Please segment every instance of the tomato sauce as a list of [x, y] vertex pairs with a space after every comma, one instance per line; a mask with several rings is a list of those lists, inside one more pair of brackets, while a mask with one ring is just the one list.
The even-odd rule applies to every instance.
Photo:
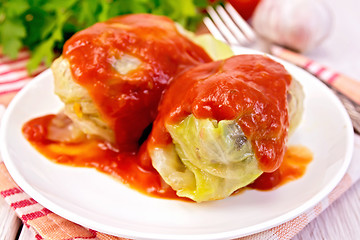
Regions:
[[[178, 123], [191, 113], [198, 118], [210, 118], [218, 120], [236, 120], [251, 143], [262, 170], [266, 172], [275, 172], [280, 180], [274, 181], [263, 176], [262, 181], [270, 184], [271, 188], [302, 175], [307, 163], [295, 160], [290, 164], [296, 166], [301, 165], [301, 168], [290, 168], [287, 164], [280, 165], [285, 153], [289, 123], [286, 94], [292, 78], [281, 65], [266, 57], [258, 55], [241, 55], [222, 61], [207, 63], [194, 68], [190, 71], [183, 72], [190, 67], [212, 61], [203, 49], [193, 43], [178, 32], [173, 22], [164, 17], [141, 14], [115, 18], [103, 23], [99, 23], [74, 35], [64, 46], [63, 57], [69, 61], [72, 74], [75, 81], [86, 88], [106, 121], [116, 134], [116, 145], [97, 138], [85, 138], [77, 142], [64, 142], [51, 139], [48, 133], [55, 115], [49, 115], [33, 119], [23, 125], [23, 133], [30, 143], [42, 154], [56, 163], [79, 167], [90, 167], [114, 177], [129, 186], [139, 191], [152, 196], [171, 199], [180, 199], [172, 188], [163, 181], [161, 177], [153, 167], [147, 151], [148, 147], [154, 147], [169, 144], [172, 140], [165, 128], [165, 123]], [[112, 59], [119, 59], [125, 54], [141, 59], [140, 67], [124, 75], [116, 71], [112, 64]], [[153, 127], [150, 137], [140, 147], [138, 142], [143, 132], [152, 122]], [[260, 181], [254, 183], [252, 187], [262, 189], [257, 185], [265, 185]], [[170, 81], [172, 86], [163, 94]], [[159, 109], [158, 104], [163, 96], [163, 100]]]
[[77, 143], [67, 143], [50, 140], [48, 136], [48, 130], [52, 120], [57, 116], [54, 115], [47, 115], [28, 121], [23, 127], [23, 134], [34, 147], [41, 153], [55, 163], [79, 167], [87, 167], [94, 168], [101, 172], [105, 173], [119, 180], [123, 183], [141, 192], [152, 196], [171, 199], [174, 198], [179, 199], [174, 190], [164, 182], [158, 173], [152, 166], [151, 161], [144, 148], [142, 148], [137, 152], [126, 152], [121, 153], [115, 149], [108, 143], [100, 139], [86, 139]]
[[[143, 131], [156, 117], [158, 104], [164, 90], [173, 77], [185, 69], [211, 60], [207, 53], [200, 47], [179, 33], [174, 22], [165, 17], [146, 14], [135, 14], [117, 17], [104, 22], [98, 23], [84, 30], [77, 33], [64, 44], [63, 57], [68, 60], [74, 81], [87, 89], [103, 118], [115, 132], [116, 144], [124, 151], [137, 149], [137, 142]], [[121, 59], [125, 54], [140, 60], [140, 66], [124, 75], [114, 69], [114, 61]]]
[[[146, 144], [145, 142], [138, 152], [128, 153], [120, 153], [102, 140], [98, 139], [87, 139], [78, 143], [67, 143], [54, 141], [49, 139], [47, 131], [51, 122], [55, 115], [47, 115], [28, 121], [23, 127], [23, 131], [24, 135], [28, 140], [39, 152], [52, 161], [58, 164], [62, 164], [77, 167], [87, 167], [94, 168], [101, 172], [111, 176], [132, 188], [142, 193], [155, 197], [170, 199], [179, 199], [189, 201], [189, 199], [178, 197], [173, 189], [163, 181], [161, 177], [156, 170], [152, 167], [151, 160], [145, 148]], [[272, 190], [290, 181], [300, 178], [305, 172], [307, 165], [312, 161], [312, 154], [305, 146], [290, 146], [286, 151], [283, 162], [277, 170], [271, 173], [264, 173], [253, 183], [244, 188], [238, 190], [233, 194], [238, 194], [243, 192], [248, 188], [260, 190]]]
[[313, 155], [307, 147], [299, 145], [289, 146], [289, 147], [286, 151], [283, 161], [280, 166], [276, 171], [269, 173], [264, 173], [251, 184], [246, 186], [253, 189], [262, 190], [271, 190], [276, 188], [286, 183], [297, 179], [303, 176], [309, 163], [313, 160]]

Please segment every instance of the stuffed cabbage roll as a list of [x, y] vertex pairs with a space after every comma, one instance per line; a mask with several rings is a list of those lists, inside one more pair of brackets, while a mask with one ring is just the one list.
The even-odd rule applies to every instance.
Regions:
[[238, 55], [225, 60], [208, 63], [197, 66], [182, 74], [171, 83], [163, 97], [157, 117], [147, 143], [147, 149], [154, 167], [164, 180], [168, 184], [176, 191], [178, 196], [186, 197], [198, 202], [226, 198], [238, 189], [251, 183], [264, 172], [271, 172], [277, 169], [281, 163], [285, 152], [289, 131], [295, 128], [301, 119], [303, 95], [301, 85], [295, 80], [291, 76], [282, 65], [263, 55]]
[[[134, 14], [114, 18], [102, 23], [98, 23], [89, 28], [79, 32], [66, 42], [62, 56], [53, 62], [52, 69], [55, 80], [55, 92], [65, 104], [64, 112], [86, 134], [98, 136], [116, 145], [120, 148], [132, 151], [137, 148], [137, 143], [144, 130], [156, 117], [158, 104], [164, 90], [173, 77], [187, 68], [213, 60], [209, 55], [218, 55], [218, 52], [211, 51], [207, 52], [190, 38], [195, 36], [189, 34], [185, 36], [186, 31], [166, 17], [144, 14]], [[228, 57], [231, 53], [228, 48], [217, 42], [216, 46], [221, 46]]]

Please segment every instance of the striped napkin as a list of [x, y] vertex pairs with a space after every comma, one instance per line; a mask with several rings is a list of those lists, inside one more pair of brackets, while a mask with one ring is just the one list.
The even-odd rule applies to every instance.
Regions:
[[[16, 213], [23, 222], [33, 233], [36, 239], [69, 240], [81, 239], [108, 240], [125, 239], [112, 236], [83, 227], [75, 223], [69, 221], [55, 214], [38, 203], [23, 191], [13, 180], [9, 174], [4, 164], [0, 158], [0, 194]], [[265, 239], [290, 239], [304, 228], [310, 222], [336, 200], [360, 178], [360, 165], [358, 162], [360, 159], [360, 136], [355, 136], [355, 149], [351, 164], [346, 174], [336, 188], [318, 204], [296, 218], [265, 231], [252, 235], [241, 238], [246, 240]], [[27, 51], [21, 51], [17, 60], [12, 60], [0, 54], [0, 118], [8, 104], [16, 93], [34, 77], [28, 75], [25, 67], [30, 55]], [[38, 74], [46, 68], [42, 65], [34, 74]]]

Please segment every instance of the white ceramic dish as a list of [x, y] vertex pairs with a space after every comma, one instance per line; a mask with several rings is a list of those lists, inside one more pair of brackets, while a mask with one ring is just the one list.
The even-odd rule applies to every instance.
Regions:
[[[45, 71], [24, 88], [12, 101], [3, 118], [1, 133], [1, 153], [9, 172], [21, 188], [38, 202], [55, 213], [79, 224], [95, 230], [118, 236], [139, 239], [228, 239], [252, 234], [278, 225], [299, 215], [317, 203], [331, 191], [342, 178], [350, 162], [353, 149], [353, 130], [349, 117], [340, 102], [328, 88], [308, 73], [290, 64], [283, 62], [288, 71], [300, 81], [304, 88], [306, 96], [303, 121], [290, 140], [290, 144], [301, 144], [306, 146], [314, 153], [314, 159], [301, 179], [291, 182], [273, 191], [264, 192], [253, 190], [222, 200], [198, 204], [194, 203], [154, 198], [143, 195], [127, 187], [107, 176], [92, 169], [69, 167], [55, 164], [38, 153], [23, 137], [21, 129], [25, 122], [35, 117], [58, 112], [63, 105], [53, 93], [52, 75], [50, 70]], [[237, 49], [242, 53], [254, 53], [249, 50]]]

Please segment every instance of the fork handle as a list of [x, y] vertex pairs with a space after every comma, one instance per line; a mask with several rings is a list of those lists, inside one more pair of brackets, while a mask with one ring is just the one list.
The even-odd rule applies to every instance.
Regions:
[[311, 73], [326, 83], [332, 86], [337, 90], [345, 95], [353, 101], [359, 105], [360, 105], [360, 82], [345, 75], [336, 72], [314, 61], [309, 59], [303, 55], [294, 52], [283, 48], [278, 46], [272, 46], [270, 50], [272, 54], [278, 57], [297, 65]]
[[342, 74], [338, 74], [338, 75], [331, 84], [334, 88], [341, 92], [352, 100], [359, 105], [360, 105], [360, 82], [357, 81], [349, 77]]

